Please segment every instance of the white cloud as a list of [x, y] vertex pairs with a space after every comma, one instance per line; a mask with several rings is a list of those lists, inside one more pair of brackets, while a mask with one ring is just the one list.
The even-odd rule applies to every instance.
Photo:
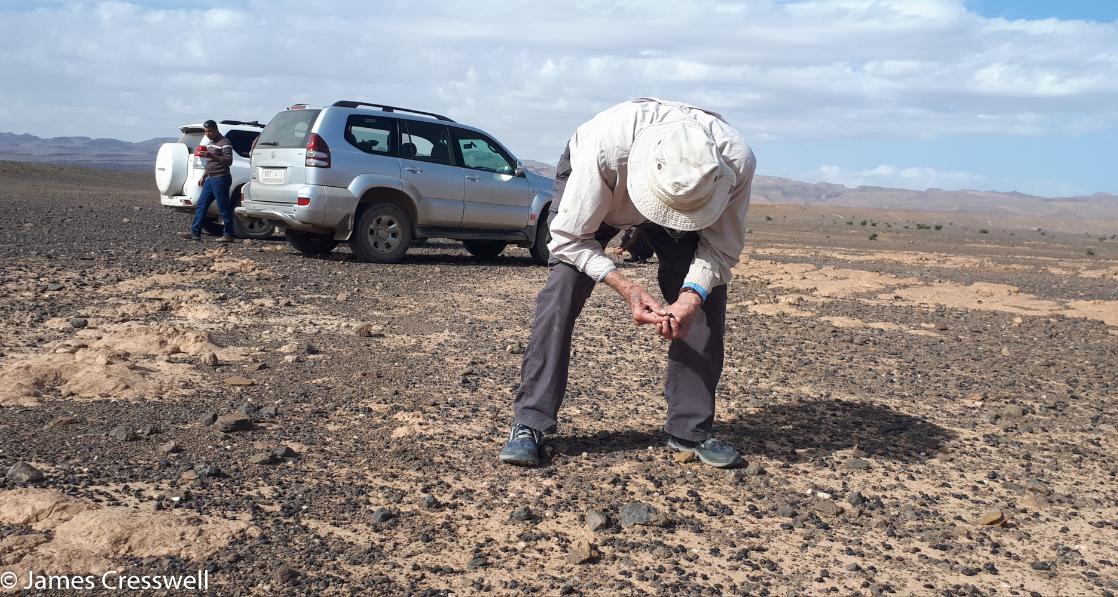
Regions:
[[[238, 3], [201, 3], [195, 8], [150, 8], [122, 2], [46, 3], [25, 11], [0, 11], [0, 33], [7, 49], [0, 57], [0, 129], [45, 134], [92, 134], [136, 139], [170, 134], [178, 124], [206, 117], [267, 118], [295, 100], [322, 104], [338, 99], [363, 99], [438, 111], [491, 130], [523, 156], [552, 161], [575, 126], [599, 109], [626, 98], [650, 94], [680, 99], [718, 109], [751, 138], [791, 140], [931, 137], [974, 134], [1033, 135], [1076, 134], [1118, 126], [1118, 26], [1080, 21], [986, 19], [966, 10], [961, 0], [824, 0], [794, 3], [644, 0], [619, 2], [588, 0], [556, 4], [509, 0], [463, 2], [378, 2], [250, 0]], [[942, 179], [951, 173], [898, 170], [892, 177], [907, 180]]]

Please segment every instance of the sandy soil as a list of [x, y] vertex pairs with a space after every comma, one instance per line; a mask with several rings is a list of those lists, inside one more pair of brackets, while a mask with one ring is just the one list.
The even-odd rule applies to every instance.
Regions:
[[[111, 568], [150, 574], [188, 574], [205, 567], [218, 594], [779, 595], [1109, 595], [1118, 590], [1118, 240], [1106, 234], [976, 226], [960, 214], [924, 214], [910, 220], [884, 213], [756, 206], [750, 215], [751, 239], [730, 292], [726, 370], [719, 391], [717, 433], [741, 448], [749, 466], [728, 472], [677, 461], [662, 444], [664, 342], [630, 323], [618, 298], [603, 290], [592, 296], [577, 330], [568, 398], [544, 468], [521, 471], [495, 461], [508, 424], [535, 295], [547, 273], [518, 248], [489, 263], [470, 258], [456, 243], [432, 241], [393, 267], [357, 263], [343, 247], [323, 259], [300, 256], [280, 239], [222, 247], [174, 239], [187, 217], [159, 209], [147, 176], [0, 163], [0, 556], [0, 571], [95, 574]], [[659, 511], [653, 525], [621, 526], [622, 509], [636, 501]], [[625, 270], [655, 288], [653, 264]], [[611, 519], [597, 531], [585, 523], [592, 510]], [[569, 555], [588, 549], [594, 557], [577, 565]], [[42, 480], [28, 479], [21, 461], [42, 472]]]

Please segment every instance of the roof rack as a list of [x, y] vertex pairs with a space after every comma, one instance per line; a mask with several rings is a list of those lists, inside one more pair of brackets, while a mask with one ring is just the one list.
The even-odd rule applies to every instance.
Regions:
[[366, 106], [378, 108], [386, 112], [396, 112], [394, 111], [407, 112], [432, 117], [442, 121], [451, 122], [456, 122], [445, 116], [434, 113], [380, 104], [345, 100], [334, 102], [333, 106], [347, 108], [356, 108], [362, 106]]
[[222, 120], [219, 124], [234, 125], [252, 126], [254, 127], [263, 128], [266, 126], [256, 121], [252, 121], [244, 122], [246, 121], [226, 120]]

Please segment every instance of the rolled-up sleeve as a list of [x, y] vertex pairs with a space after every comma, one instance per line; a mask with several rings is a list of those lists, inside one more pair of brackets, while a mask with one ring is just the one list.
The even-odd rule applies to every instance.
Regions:
[[756, 167], [756, 159], [751, 149], [740, 159], [741, 167], [739, 179], [731, 190], [731, 197], [723, 214], [713, 225], [700, 231], [700, 241], [683, 286], [694, 284], [708, 291], [720, 285], [729, 283], [733, 278], [732, 270], [738, 263], [745, 244], [746, 218], [749, 206], [752, 183]]
[[571, 172], [565, 186], [558, 211], [550, 223], [551, 241], [548, 245], [550, 252], [558, 261], [567, 263], [599, 282], [611, 271], [616, 269], [613, 260], [606, 255], [602, 246], [593, 238], [609, 210], [613, 192], [602, 175], [599, 148], [594, 142], [582, 139], [576, 134], [570, 145]]

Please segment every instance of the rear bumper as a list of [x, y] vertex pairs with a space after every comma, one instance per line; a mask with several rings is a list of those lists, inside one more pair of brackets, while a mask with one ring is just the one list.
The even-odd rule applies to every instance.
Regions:
[[[196, 208], [194, 199], [188, 196], [182, 195], [168, 196], [164, 195], [160, 195], [160, 202], [162, 206], [186, 213], [194, 213]], [[217, 202], [215, 201], [210, 204], [206, 214], [216, 217], [219, 217], [219, 212]]]
[[[347, 240], [351, 234], [354, 214], [358, 200], [348, 189], [315, 185], [285, 185], [281, 187], [250, 182], [243, 187], [241, 205], [234, 210], [238, 216], [269, 221], [281, 228], [331, 234], [337, 240]], [[296, 201], [301, 197], [309, 199], [309, 205], [299, 206]]]

